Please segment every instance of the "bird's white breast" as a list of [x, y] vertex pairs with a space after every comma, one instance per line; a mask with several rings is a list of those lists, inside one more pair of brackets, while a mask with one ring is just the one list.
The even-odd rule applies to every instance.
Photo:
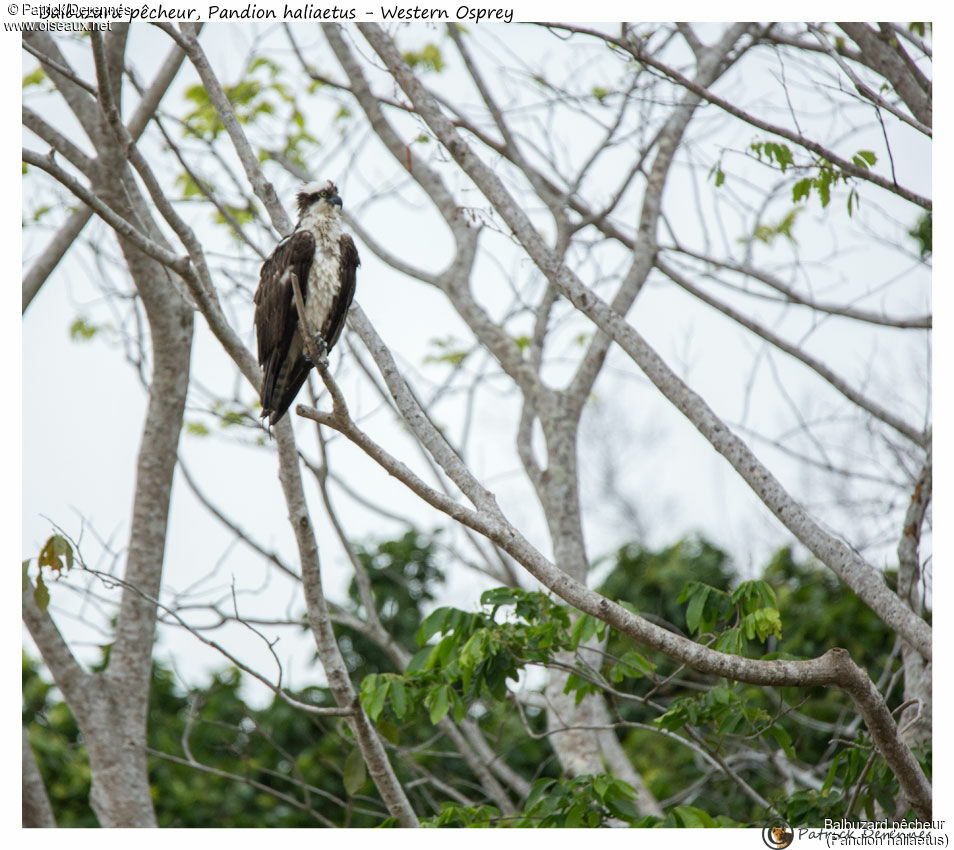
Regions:
[[333, 302], [340, 288], [340, 250], [341, 225], [339, 216], [334, 213], [319, 216], [307, 217], [301, 221], [301, 226], [310, 230], [314, 236], [316, 242], [315, 253], [308, 278], [305, 309], [307, 320], [314, 334], [320, 333], [331, 311]]

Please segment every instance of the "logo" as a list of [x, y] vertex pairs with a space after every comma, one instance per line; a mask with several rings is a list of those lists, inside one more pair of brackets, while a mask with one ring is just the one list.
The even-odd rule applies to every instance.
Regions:
[[794, 833], [792, 828], [788, 822], [780, 818], [776, 818], [765, 824], [762, 829], [762, 838], [765, 845], [773, 850], [782, 850], [788, 847], [792, 844], [794, 837]]

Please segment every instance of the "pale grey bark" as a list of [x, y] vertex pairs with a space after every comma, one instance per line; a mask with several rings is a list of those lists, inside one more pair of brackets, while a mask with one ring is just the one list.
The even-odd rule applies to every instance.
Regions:
[[[930, 651], [924, 624], [905, 617], [890, 593], [881, 597], [874, 571], [834, 538], [820, 531], [733, 434], [727, 440], [725, 428], [697, 396], [691, 393], [617, 315], [592, 296], [541, 241], [492, 173], [486, 171], [407, 69], [379, 28], [369, 24], [360, 28], [410, 98], [412, 105], [501, 215], [556, 289], [576, 304], [629, 353], [663, 391], [732, 463], [794, 532], [814, 540], [816, 549], [823, 549], [836, 570], [853, 576], [870, 603], [875, 598], [892, 626], [904, 622], [910, 639], [924, 652]], [[527, 567], [527, 558], [540, 568], [538, 554], [531, 557], [513, 537], [514, 529], [499, 532], [487, 525], [488, 518], [501, 518], [488, 493], [470, 477], [438, 433], [431, 433], [421, 417], [377, 342], [369, 336], [359, 313], [354, 323], [377, 360], [392, 394], [418, 438], [428, 447], [436, 461], [469, 498], [476, 510], [471, 510], [434, 491], [354, 427], [336, 399], [336, 413], [329, 415], [298, 410], [342, 431], [393, 474], [397, 475], [430, 503], [498, 540], [510, 542], [507, 550]], [[439, 208], [451, 207], [439, 179], [393, 139], [376, 103], [354, 83], [359, 77], [349, 65], [351, 58], [334, 28], [328, 28], [329, 38], [351, 81], [351, 86], [386, 146], [402, 153], [413, 177], [433, 196]], [[525, 362], [513, 363], [503, 344], [498, 361], [524, 391], [531, 388], [535, 403], [553, 404], [553, 396], [526, 372]], [[496, 353], [491, 332], [460, 295], [460, 279], [455, 280], [459, 300], [454, 302], [480, 339]], [[891, 744], [885, 745], [913, 788], [923, 788], [910, 758]], [[547, 585], [558, 592], [580, 584], [548, 574]], [[545, 485], [543, 468], [528, 462], [528, 473]], [[521, 421], [523, 456], [533, 457], [526, 444], [527, 416]], [[567, 487], [559, 487], [559, 500], [567, 500]], [[883, 715], [868, 712], [872, 724]], [[854, 695], [867, 693], [859, 683]], [[669, 637], [655, 636], [668, 643]], [[913, 795], [924, 799], [920, 791]]]
[[839, 26], [860, 48], [860, 61], [874, 69], [892, 84], [895, 91], [916, 118], [928, 128], [932, 127], [932, 106], [931, 91], [926, 80], [920, 85], [918, 75], [912, 72], [913, 63], [896, 37], [890, 30], [876, 30], [866, 23], [852, 22], [840, 22]]
[[393, 771], [380, 737], [361, 707], [336, 641], [322, 585], [317, 541], [315, 537], [303, 491], [297, 451], [289, 416], [285, 417], [275, 427], [280, 468], [279, 475], [289, 512], [289, 518], [298, 544], [303, 587], [309, 622], [330, 688], [337, 704], [354, 710], [348, 721], [360, 748], [369, 772], [390, 812], [402, 827], [418, 826], [417, 817]]
[[[94, 212], [87, 207], [72, 213], [24, 276], [22, 287], [22, 313], [26, 310], [42, 286], [80, 234]], [[135, 141], [140, 137], [179, 70], [185, 57], [181, 50], [173, 47], [149, 87], [144, 91], [128, 124], [128, 133]], [[54, 149], [65, 155], [71, 148], [77, 151], [80, 149], [52, 128], [56, 134], [51, 137], [44, 136]], [[80, 152], [82, 159], [75, 161], [85, 172], [90, 166], [90, 160]], [[32, 112], [24, 108], [24, 124], [31, 128]], [[68, 141], [65, 151], [60, 140]]]
[[[665, 363], [624, 318], [654, 267], [677, 279], [678, 272], [659, 259], [656, 233], [668, 174], [696, 106], [705, 100], [762, 129], [769, 125], [711, 92], [721, 73], [766, 32], [743, 24], [731, 27], [710, 47], [685, 24], [676, 27], [695, 58], [694, 76], [655, 64], [684, 88], [667, 117], [602, 210], [589, 205], [577, 192], [604, 145], [609, 145], [627, 107], [623, 103], [598, 146], [564, 185], [543, 172], [536, 151], [512, 130], [461, 31], [449, 31], [500, 140], [420, 85], [379, 26], [363, 26], [362, 31], [411, 102], [376, 96], [339, 27], [325, 27], [326, 38], [349, 81], [332, 85], [357, 99], [378, 139], [434, 203], [455, 241], [454, 257], [440, 272], [416, 268], [354, 223], [355, 234], [388, 264], [441, 290], [481, 344], [523, 395], [516, 446], [545, 518], [553, 558], [544, 557], [504, 516], [493, 492], [471, 473], [462, 452], [436, 428], [430, 411], [417, 398], [357, 304], [349, 321], [377, 363], [392, 403], [418, 442], [439, 485], [432, 488], [358, 428], [334, 382], [323, 372], [335, 408], [328, 414], [300, 407], [298, 412], [342, 433], [423, 499], [489, 541], [563, 599], [644, 643], [704, 672], [759, 684], [838, 687], [851, 697], [913, 806], [923, 816], [930, 811], [930, 788], [906, 745], [920, 742], [930, 730], [930, 636], [916, 592], [921, 578], [917, 542], [927, 503], [917, 489], [898, 552], [901, 571], [898, 594], [892, 594], [869, 563], [805, 512], [749, 449]], [[896, 725], [870, 678], [839, 650], [807, 662], [755, 662], [711, 651], [631, 614], [585, 587], [589, 560], [583, 535], [579, 486], [578, 431], [580, 416], [615, 342], [727, 460], [790, 531], [835, 571], [902, 637], [906, 697], [915, 700]], [[24, 279], [24, 309], [93, 213], [115, 228], [152, 326], [154, 350], [161, 335], [170, 336], [169, 350], [154, 353], [153, 390], [142, 447], [127, 575], [139, 598], [124, 593], [119, 626], [124, 647], [102, 677], [90, 677], [77, 666], [49, 617], [24, 600], [24, 615], [60, 687], [87, 729], [105, 741], [105, 728], [92, 714], [115, 721], [119, 703], [133, 710], [112, 725], [132, 746], [110, 754], [93, 741], [94, 803], [104, 823], [149, 823], [142, 738], [143, 672], [152, 638], [168, 498], [176, 445], [155, 430], [181, 416], [187, 378], [192, 301], [252, 387], [261, 381], [257, 364], [225, 317], [201, 247], [134, 143], [149, 117], [149, 91], [126, 128], [121, 124], [118, 105], [125, 27], [104, 41], [93, 36], [98, 85], [93, 86], [70, 70], [51, 42], [35, 48], [69, 103], [84, 114], [99, 158], [91, 163], [77, 146], [28, 110], [23, 122], [92, 178], [88, 186], [40, 154], [26, 153], [23, 159], [49, 172], [87, 205], [82, 223], [74, 217], [55, 237]], [[332, 621], [347, 621], [377, 642], [401, 667], [408, 653], [391, 640], [377, 619], [366, 575], [352, 557], [367, 621], [330, 611], [322, 586], [318, 547], [302, 488], [299, 456], [288, 419], [277, 430], [281, 482], [298, 548], [310, 625], [339, 711], [344, 712], [388, 810], [404, 826], [417, 820], [376, 732], [361, 709], [332, 631]], [[381, 106], [418, 114], [500, 216], [547, 280], [528, 353], [479, 303], [470, 281], [481, 243], [480, 228], [469, 228], [442, 172], [426, 163], [389, 123]], [[620, 746], [602, 696], [589, 696], [577, 707], [574, 696], [562, 693], [566, 672], [555, 670], [547, 686], [549, 741], [569, 774], [612, 772], [637, 787], [641, 812], [658, 815], [663, 812]], [[192, 28], [161, 27], [191, 58], [254, 189], [281, 235], [291, 226]], [[459, 729], [446, 717], [440, 725], [499, 809], [508, 814], [530, 785], [489, 748], [476, 724], [466, 720]], [[568, 299], [597, 329], [568, 384], [557, 391], [540, 377], [549, 324], [560, 298]], [[589, 224], [634, 253], [614, 296], [603, 301], [571, 270], [570, 239]], [[556, 235], [552, 245], [543, 239], [504, 184], [457, 131], [463, 127], [527, 185], [552, 216]], [[920, 445], [929, 446], [930, 436], [852, 388], [819, 361], [807, 363], [859, 407]], [[638, 222], [626, 232], [609, 217], [637, 173], [646, 179]], [[774, 286], [798, 304], [849, 318], [900, 327], [928, 327], [931, 319], [900, 320], [799, 298]], [[805, 354], [737, 312], [731, 318], [806, 362]], [[184, 258], [166, 244], [150, 216], [157, 210], [189, 254]], [[624, 27], [622, 39], [605, 39], [643, 59], [641, 50]], [[325, 492], [326, 504], [346, 552], [351, 552]], [[534, 448], [534, 428], [539, 424], [545, 441], [539, 457]], [[149, 201], [140, 195], [126, 159], [147, 189]], [[917, 204], [925, 200], [895, 186], [894, 192]], [[847, 54], [840, 47], [828, 53], [836, 62]], [[446, 787], [441, 791], [465, 802], [459, 790]], [[799, 133], [793, 140], [818, 153]]]
[[424, 483], [404, 463], [388, 454], [353, 422], [343, 397], [326, 370], [321, 374], [335, 404], [331, 414], [298, 405], [297, 413], [341, 432], [384, 469], [428, 503], [497, 543], [535, 578], [575, 608], [590, 614], [637, 640], [701, 672], [753, 684], [838, 687], [854, 700], [878, 748], [900, 781], [905, 796], [922, 816], [930, 810], [930, 785], [910, 750], [901, 742], [898, 730], [881, 694], [864, 671], [855, 664], [844, 649], [832, 649], [819, 658], [806, 661], [760, 661], [718, 652], [661, 627], [591, 590], [561, 570], [539, 552], [502, 513], [492, 495], [485, 490], [430, 420], [419, 411], [417, 400], [406, 385], [391, 355], [357, 306], [353, 305], [350, 320], [375, 360], [406, 422], [445, 472], [476, 507], [469, 508]]
[[[927, 511], [932, 499], [933, 475], [933, 452], [929, 444], [924, 464], [916, 482], [904, 520], [902, 533], [898, 546], [898, 594], [918, 615], [924, 611], [927, 586], [923, 564], [919, 552], [920, 539]], [[932, 739], [933, 703], [932, 693], [933, 669], [931, 661], [925, 659], [906, 644], [902, 644], [901, 654], [904, 677], [904, 701], [911, 704], [901, 714], [899, 721], [903, 740], [910, 746], [920, 745]]]
[[[298, 454], [290, 421], [287, 417], [276, 428], [279, 463], [279, 475], [299, 553], [302, 584], [311, 628], [330, 688], [338, 706], [352, 711], [348, 720], [372, 778], [390, 812], [402, 826], [417, 826], [417, 818], [390, 764], [381, 739], [363, 711], [337, 644], [322, 586], [318, 548], [303, 492]], [[202, 80], [235, 148], [255, 192], [265, 205], [276, 229], [285, 236], [293, 226], [278, 199], [273, 186], [265, 177], [228, 100], [197, 41], [195, 29], [184, 26], [181, 31], [163, 25], [162, 29], [185, 51]], [[260, 387], [261, 373], [251, 354], [238, 339], [221, 312], [201, 251], [190, 231], [154, 191], [154, 199], [190, 252], [198, 274], [187, 278], [192, 293], [211, 328], [255, 388]], [[140, 174], [149, 175], [144, 163], [140, 162]]]
[[[155, 599], [159, 593], [172, 483], [189, 379], [193, 314], [173, 284], [167, 268], [141, 251], [139, 243], [125, 236], [139, 236], [164, 255], [169, 253], [162, 236], [136, 198], [138, 191], [129, 179], [124, 155], [97, 104], [71, 80], [60, 74], [53, 78], [96, 146], [97, 158], [88, 164], [92, 186], [88, 190], [48, 160], [30, 159], [91, 200], [89, 207], [108, 212], [127, 227], [116, 231], [126, 262], [148, 318], [152, 345], [152, 371], [145, 422], [140, 445], [124, 577], [125, 587], [122, 593], [114, 640], [107, 669], [90, 676], [79, 669], [48, 616], [24, 603], [25, 618], [34, 639], [83, 732], [92, 773], [91, 804], [102, 826], [156, 826], [146, 767], [146, 720], [156, 617]], [[102, 56], [106, 66], [121, 69], [126, 29], [120, 26], [107, 41]], [[153, 110], [183, 57], [166, 63], [150, 102]], [[100, 103], [118, 95], [119, 74], [110, 92], [99, 89]], [[44, 51], [63, 64], [53, 42], [39, 40]], [[137, 128], [140, 132], [148, 117], [140, 113]]]
[[931, 200], [876, 173], [843, 158], [816, 141], [782, 126], [768, 122], [753, 114], [740, 109], [727, 100], [713, 93], [703, 86], [698, 85], [674, 68], [668, 66], [641, 49], [638, 43], [622, 39], [614, 39], [597, 32], [581, 27], [553, 24], [554, 28], [562, 29], [581, 34], [592, 35], [610, 42], [632, 54], [636, 61], [645, 63], [663, 73], [681, 86], [743, 121], [774, 136], [786, 139], [821, 157], [851, 177], [869, 182], [927, 210], [933, 209]]
[[26, 727], [22, 727], [22, 827], [27, 828], [48, 828], [57, 826], [48, 795], [31, 747], [29, 741]]
[[85, 227], [94, 212], [87, 207], [83, 207], [70, 215], [38, 258], [24, 275], [22, 285], [22, 312], [25, 312], [47, 279], [54, 270]]
[[[609, 334], [661, 392], [726, 459], [772, 512], [805, 546], [840, 577], [893, 629], [926, 658], [931, 658], [931, 628], [900, 601], [872, 566], [840, 539], [824, 530], [789, 494], [746, 444], [721, 421], [702, 398], [683, 382], [629, 323], [590, 289], [554, 255], [497, 175], [475, 154], [420, 83], [389, 39], [377, 25], [367, 24], [358, 26], [407, 94], [422, 119], [487, 198], [547, 279], [600, 329]], [[681, 85], [698, 92], [699, 87], [679, 75]]]
[[741, 326], [746, 328], [781, 351], [798, 360], [813, 371], [848, 400], [889, 426], [916, 445], [923, 446], [929, 439], [927, 435], [873, 399], [856, 389], [819, 359], [810, 355], [800, 347], [788, 342], [771, 330], [712, 296], [693, 284], [675, 268], [662, 260], [656, 260], [656, 267], [675, 283], [696, 298], [708, 304]]

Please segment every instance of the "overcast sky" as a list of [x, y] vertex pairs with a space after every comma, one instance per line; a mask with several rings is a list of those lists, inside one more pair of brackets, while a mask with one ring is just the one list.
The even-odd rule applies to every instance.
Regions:
[[[55, 524], [79, 538], [89, 562], [104, 569], [109, 561], [97, 537], [121, 553], [125, 542], [146, 391], [108, 333], [82, 344], [70, 340], [69, 327], [77, 317], [110, 321], [91, 251], [73, 251], [46, 284], [24, 316], [22, 330], [22, 558], [34, 557]], [[638, 510], [646, 542], [657, 547], [697, 531], [729, 550], [742, 570], [758, 568], [771, 551], [792, 539], [722, 460], [623, 357], [610, 359], [583, 425], [589, 556], [596, 559], [636, 535], [600, 504], [600, 465], [610, 459]], [[671, 287], [654, 282], [642, 296], [631, 320], [665, 358], [726, 420], [767, 433], [783, 433], [792, 414], [774, 388], [783, 383], [794, 406], [809, 412], [819, 400], [818, 382], [777, 354], [769, 364], [762, 348]], [[165, 593], [190, 591], [198, 599], [225, 598], [234, 581], [242, 614], [268, 616], [300, 615], [303, 607], [297, 587], [269, 568], [206, 513], [179, 476], [175, 486], [166, 553]], [[338, 183], [347, 210], [384, 244], [424, 268], [440, 269], [451, 243], [415, 187], [393, 184], [393, 162], [374, 141], [357, 132], [343, 142], [327, 135], [313, 166]], [[899, 208], [881, 195], [864, 201], [849, 229], [842, 198], [823, 213], [813, 201], [798, 219], [799, 248], [818, 276], [835, 298], [851, 285], [870, 291], [902, 274], [910, 276], [911, 288], [891, 288], [865, 305], [916, 313], [930, 309], [927, 275], [863, 234], [866, 226], [877, 232]], [[362, 258], [356, 297], [424, 397], [447, 377], [447, 365], [426, 362], [435, 338], [468, 339], [468, 333], [438, 293], [388, 268], [359, 242]], [[911, 384], [911, 369], [930, 367], [923, 333], [857, 333], [834, 321], [813, 326], [797, 315], [765, 308], [761, 318], [791, 339], [810, 341], [811, 349], [890, 404], [896, 402], [917, 425], [920, 388]], [[184, 434], [181, 447], [189, 470], [220, 507], [294, 564], [294, 548], [270, 450]], [[496, 492], [507, 515], [546, 552], [545, 528], [512, 446], [519, 409], [506, 381], [497, 378], [477, 394], [468, 443], [473, 470]], [[201, 40], [222, 82], [235, 82], [253, 46], [298, 74], [294, 59], [277, 27], [221, 25], [206, 28]], [[561, 54], [559, 44], [538, 28], [487, 26], [473, 34], [492, 51], [500, 41], [529, 65], [556, 75], [608, 73], [595, 53]], [[331, 446], [334, 467], [355, 488], [428, 529], [449, 525], [339, 438]], [[331, 355], [353, 412], [377, 439], [419, 468], [419, 458], [360, 376], [343, 343]], [[493, 316], [506, 308], [511, 293], [495, 287], [504, 272], [533, 290], [535, 272], [503, 233], [488, 237], [473, 286]], [[803, 467], [754, 440], [752, 447], [821, 521], [843, 530], [843, 517]], [[68, 637], [92, 645], [105, 641], [95, 609], [78, 592], [86, 583], [75, 579], [53, 588], [53, 607]], [[193, 357], [193, 380], [226, 396], [237, 386], [233, 368], [199, 317]], [[692, 153], [715, 159], [721, 149], [744, 149], [753, 133], [708, 109], [690, 131]], [[158, 655], [172, 659], [186, 685], [225, 661], [179, 630], [165, 629]], [[677, 210], [682, 234], [692, 233], [692, 221], [724, 213], [728, 240], [742, 234], [743, 223], [718, 209], [697, 210], [693, 174], [677, 167], [667, 190], [670, 214]], [[327, 592], [339, 600], [350, 575], [314, 488], [308, 492], [318, 533]], [[449, 61], [447, 71], [426, 81], [460, 103], [474, 103], [445, 37], [426, 25], [399, 32], [402, 48], [437, 40]], [[234, 256], [221, 261], [254, 288], [258, 262], [211, 225], [207, 208], [183, 209], [207, 245]], [[904, 185], [929, 194], [932, 179], [929, 147], [899, 133], [893, 150]], [[360, 541], [383, 539], [402, 530], [361, 507], [341, 491], [332, 493], [351, 536]], [[167, 37], [155, 29], [140, 26], [133, 28], [129, 56], [146, 81], [170, 49]], [[284, 630], [279, 648], [294, 686], [306, 685], [315, 675], [310, 638]], [[486, 581], [458, 565], [448, 574], [447, 599], [471, 609]], [[264, 644], [236, 627], [225, 632], [225, 642], [264, 672], [274, 672]], [[764, 79], [750, 67], [745, 78], [729, 75], [724, 89], [756, 103], [775, 70], [766, 66]], [[42, 249], [60, 216], [55, 213], [23, 233], [23, 267]], [[439, 405], [440, 422], [457, 441], [464, 435], [465, 399], [456, 396]], [[341, 75], [321, 36], [302, 28], [301, 41], [323, 71]], [[185, 111], [184, 91], [196, 78], [186, 64], [162, 105], [178, 116]], [[42, 204], [70, 202], [64, 191], [46, 188], [23, 196], [24, 220]], [[587, 324], [563, 309], [568, 358], [580, 356], [570, 342]], [[270, 172], [287, 210], [293, 209], [294, 178]], [[117, 254], [106, 226], [94, 221], [83, 234]], [[235, 326], [251, 345], [251, 304], [236, 307]], [[324, 128], [337, 104], [311, 101], [315, 128]], [[869, 123], [861, 123], [848, 144], [877, 149]], [[209, 421], [200, 409], [205, 397], [193, 387], [187, 421]], [[758, 182], [767, 173], [734, 157], [731, 169]], [[627, 257], [601, 259], [609, 285]], [[305, 423], [297, 426], [301, 447], [315, 456], [315, 442]], [[590, 139], [582, 127], [567, 157], [581, 155]], [[547, 376], [556, 381], [570, 367], [557, 361]], [[879, 518], [863, 518], [859, 542]], [[16, 79], [36, 66], [25, 54]], [[70, 56], [84, 70], [85, 56], [80, 45]], [[866, 553], [885, 560], [890, 556], [890, 545]], [[50, 186], [46, 178], [31, 174], [25, 184]], [[812, 94], [795, 86], [793, 97], [807, 103]], [[606, 164], [608, 192], [613, 190], [613, 161]], [[111, 268], [114, 284], [125, 286], [121, 269]], [[358, 36], [353, 41], [365, 58], [370, 52]], [[27, 132], [24, 143], [40, 150]]]

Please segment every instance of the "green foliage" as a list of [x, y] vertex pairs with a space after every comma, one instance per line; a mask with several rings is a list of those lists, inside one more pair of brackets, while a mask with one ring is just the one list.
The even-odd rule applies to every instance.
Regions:
[[54, 208], [49, 205], [44, 204], [36, 208], [31, 215], [31, 219], [33, 223], [38, 223]]
[[[394, 540], [356, 547], [382, 624], [396, 644], [419, 648], [405, 670], [395, 669], [392, 659], [360, 631], [336, 626], [341, 647], [367, 713], [393, 749], [392, 763], [425, 827], [595, 827], [619, 822], [639, 827], [712, 827], [762, 824], [769, 816], [719, 770], [699, 785], [699, 748], [735, 764], [747, 782], [794, 825], [819, 824], [824, 818], [867, 817], [895, 800], [899, 785], [861, 732], [849, 743], [832, 741], [831, 728], [844, 728], [847, 703], [836, 690], [768, 689], [692, 673], [591, 617], [571, 609], [544, 593], [504, 587], [484, 591], [476, 612], [442, 605], [430, 610], [443, 575], [434, 538], [412, 530]], [[209, 683], [184, 694], [170, 671], [155, 667], [149, 707], [149, 748], [172, 758], [150, 756], [149, 771], [159, 821], [162, 826], [313, 826], [327, 821], [342, 826], [392, 825], [344, 721], [307, 715], [277, 698], [257, 709], [242, 700], [242, 675], [232, 668], [217, 672]], [[816, 655], [841, 644], [874, 675], [893, 670], [892, 635], [867, 607], [812, 561], [798, 561], [787, 548], [777, 553], [758, 577], [740, 582], [723, 552], [702, 539], [687, 539], [657, 551], [634, 544], [620, 548], [600, 591], [667, 628], [739, 655], [792, 658]], [[662, 818], [639, 815], [634, 789], [611, 775], [564, 777], [552, 754], [543, 710], [528, 705], [515, 712], [508, 687], [530, 666], [549, 665], [555, 656], [601, 640], [602, 660], [574, 668], [565, 689], [578, 697], [610, 687], [609, 706], [624, 750], [658, 800], [673, 799]], [[66, 706], [28, 658], [24, 662], [24, 721], [61, 826], [95, 825], [88, 803], [89, 769], [81, 736]], [[533, 788], [514, 816], [505, 816], [476, 790], [479, 786], [434, 723], [465, 718], [477, 721], [494, 748]], [[786, 795], [771, 765], [776, 754], [806, 768], [825, 769], [823, 788]], [[73, 548], [55, 535], [41, 549], [42, 574], [69, 568]], [[419, 782], [423, 771], [474, 799], [474, 806], [451, 803], [430, 784]], [[308, 687], [291, 695], [314, 706], [333, 704], [326, 687]], [[343, 608], [352, 616], [362, 616], [362, 597], [353, 581]], [[220, 774], [200, 771], [184, 763], [183, 738], [196, 759]], [[917, 753], [929, 772], [931, 753]], [[28, 561], [23, 564], [24, 588], [29, 589]], [[758, 755], [757, 768], [745, 761], [752, 752]], [[888, 700], [901, 698], [898, 685]]]
[[714, 632], [717, 623], [723, 623], [715, 649], [742, 655], [742, 638], [748, 641], [757, 640], [764, 643], [769, 636], [781, 637], [781, 621], [779, 612], [775, 606], [775, 594], [771, 587], [763, 581], [743, 582], [731, 594], [700, 582], [691, 581], [686, 584], [676, 602], [687, 602], [686, 623], [690, 632], [698, 634]]
[[[813, 191], [817, 193], [822, 209], [830, 204], [832, 188], [840, 182], [848, 184], [853, 178], [823, 159], [818, 159], [814, 165], [815, 173], [801, 179], [794, 184], [792, 190], [793, 202], [797, 203], [808, 199]], [[860, 150], [852, 158], [853, 163], [858, 167], [867, 169], [875, 164], [877, 160], [876, 156], [872, 151]], [[847, 201], [847, 210], [850, 217], [860, 199], [856, 189], [850, 186]]]
[[[792, 185], [792, 201], [797, 204], [808, 199], [815, 192], [823, 209], [829, 205], [833, 189], [840, 183], [846, 184], [849, 188], [846, 204], [849, 217], [852, 213], [861, 198], [852, 184], [854, 178], [820, 156], [809, 162], [797, 163], [792, 149], [783, 143], [768, 141], [757, 141], [750, 144], [749, 149], [758, 159], [777, 169], [784, 174], [790, 169], [807, 172], [806, 176], [799, 179]], [[876, 165], [877, 157], [872, 150], [859, 150], [850, 158], [856, 167], [867, 170]], [[785, 230], [777, 231], [756, 229], [755, 236], [763, 241], [769, 241], [766, 237], [773, 237], [782, 233], [794, 241], [789, 231], [794, 215]], [[725, 176], [719, 168], [716, 172], [716, 186], [721, 186]]]
[[76, 318], [70, 326], [69, 330], [70, 336], [73, 341], [89, 341], [98, 333], [101, 328], [92, 324], [84, 317], [82, 316]]
[[[417, 644], [423, 648], [411, 659], [404, 677], [373, 674], [362, 683], [361, 700], [370, 717], [377, 720], [386, 708], [391, 717], [401, 721], [394, 695], [397, 680], [401, 685], [401, 699], [425, 706], [432, 723], [436, 723], [449, 713], [458, 723], [466, 715], [468, 707], [479, 699], [495, 702], [506, 699], [508, 680], [516, 681], [523, 666], [529, 663], [547, 663], [557, 651], [575, 648], [581, 640], [603, 631], [605, 624], [581, 616], [584, 625], [571, 630], [570, 609], [556, 604], [543, 593], [503, 587], [487, 591], [481, 597], [482, 611], [473, 613], [450, 607], [439, 607], [423, 620], [417, 634]], [[507, 616], [496, 619], [502, 608], [508, 608]], [[441, 636], [435, 643], [427, 643], [436, 636]]]
[[346, 792], [352, 796], [360, 790], [367, 780], [367, 769], [363, 758], [359, 749], [355, 747], [350, 752], [345, 761], [343, 769], [343, 782]]
[[39, 665], [24, 653], [22, 660], [22, 721], [28, 732], [28, 739], [43, 777], [59, 826], [93, 827], [99, 825], [88, 801], [91, 776], [86, 751], [73, 716], [52, 685], [40, 677]]
[[434, 44], [429, 42], [423, 46], [420, 50], [403, 52], [402, 55], [404, 59], [412, 69], [419, 71], [429, 71], [440, 72], [444, 69], [445, 65], [440, 49]]
[[[321, 144], [306, 128], [305, 118], [291, 86], [282, 79], [284, 68], [269, 58], [259, 56], [251, 59], [237, 83], [222, 88], [233, 107], [237, 120], [244, 125], [258, 125], [265, 119], [274, 117], [270, 130], [268, 148], [278, 147], [284, 157], [304, 170], [308, 169], [306, 158], [312, 148]], [[215, 140], [225, 129], [203, 85], [196, 85], [186, 89], [185, 96], [190, 108], [183, 119], [184, 135], [196, 136], [208, 140]], [[239, 221], [247, 211], [238, 207], [234, 215]], [[271, 156], [266, 149], [259, 152], [260, 161]], [[191, 197], [191, 188], [185, 186], [184, 196]], [[225, 219], [219, 214], [217, 221], [224, 223]], [[186, 176], [180, 176], [179, 180], [188, 183]]]
[[783, 174], [786, 169], [794, 164], [794, 158], [791, 149], [783, 143], [767, 142], [755, 142], [750, 145], [750, 150], [754, 152], [760, 161], [764, 155], [768, 163], [776, 165]]
[[767, 245], [772, 244], [778, 236], [785, 236], [794, 246], [798, 244], [792, 232], [792, 228], [803, 207], [794, 207], [777, 222], [773, 224], [761, 223], [757, 224], [753, 232], [753, 237]]
[[51, 536], [41, 549], [37, 561], [39, 568], [47, 567], [60, 574], [73, 568], [74, 561], [74, 555], [72, 543], [61, 535], [57, 534]]
[[[247, 426], [255, 422], [256, 418], [253, 410], [237, 403], [218, 399], [213, 402], [210, 409], [212, 414], [216, 417], [219, 427], [225, 429], [243, 425]], [[186, 429], [193, 433], [199, 432], [188, 425]]]
[[34, 71], [24, 76], [22, 82], [22, 88], [25, 89], [34, 86], [40, 85], [48, 79], [45, 72], [42, 67], [37, 67]]
[[927, 211], [921, 215], [916, 225], [907, 233], [917, 242], [920, 255], [922, 260], [928, 259], [932, 253], [932, 229], [933, 217], [931, 211]]
[[47, 571], [47, 577], [56, 572], [54, 578], [58, 579], [65, 572], [73, 568], [75, 557], [73, 547], [69, 540], [61, 535], [56, 534], [49, 537], [41, 548], [37, 558], [37, 571], [35, 579], [30, 579], [29, 570], [32, 559], [23, 560], [21, 564], [22, 574], [22, 592], [32, 589], [32, 593], [35, 604], [42, 611], [46, 611], [50, 602], [50, 593], [44, 575], [44, 567]]
[[472, 352], [468, 350], [460, 348], [461, 343], [453, 337], [435, 338], [430, 340], [430, 345], [436, 349], [435, 354], [429, 354], [424, 357], [424, 363], [447, 363], [457, 370], [462, 365]]

